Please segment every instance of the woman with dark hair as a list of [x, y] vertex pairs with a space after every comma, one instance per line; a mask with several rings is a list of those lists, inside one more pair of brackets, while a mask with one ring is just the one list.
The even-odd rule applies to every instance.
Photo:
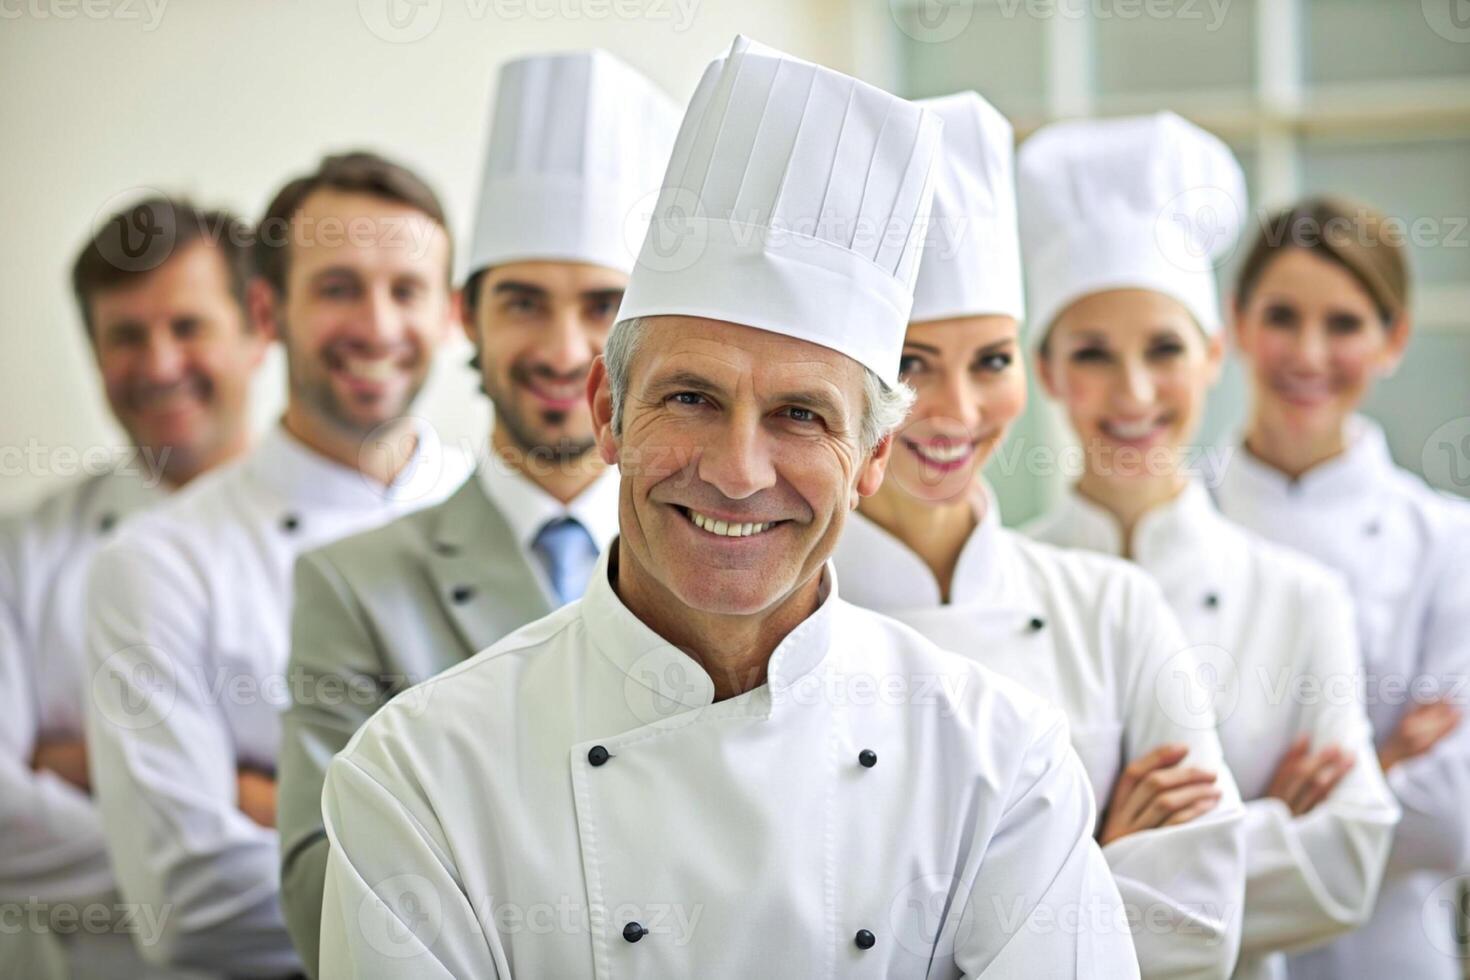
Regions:
[[1273, 539], [1311, 555], [1344, 574], [1356, 599], [1358, 632], [1366, 668], [1368, 713], [1375, 730], [1378, 760], [1403, 810], [1374, 918], [1362, 930], [1292, 962], [1292, 978], [1458, 977], [1455, 877], [1470, 869], [1470, 730], [1461, 723], [1470, 671], [1470, 507], [1437, 493], [1392, 462], [1382, 428], [1356, 413], [1375, 383], [1398, 367], [1410, 337], [1409, 280], [1402, 243], [1386, 217], [1371, 208], [1339, 200], [1312, 199], [1272, 215], [1265, 223], [1239, 274], [1233, 306], [1234, 334], [1250, 378], [1251, 404], [1243, 440], [1216, 495], [1227, 516]]

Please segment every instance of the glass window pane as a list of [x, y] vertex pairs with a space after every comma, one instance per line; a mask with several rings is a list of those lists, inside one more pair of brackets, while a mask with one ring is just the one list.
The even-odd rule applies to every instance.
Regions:
[[[1306, 7], [1304, 69], [1308, 83], [1348, 82], [1378, 79], [1459, 76], [1470, 74], [1470, 23], [1470, 4], [1462, 0], [1308, 0]], [[1429, 13], [1444, 18], [1431, 24]]]
[[959, 19], [946, 22], [935, 0], [917, 0], [911, 5], [889, 4], [898, 25], [899, 55], [908, 98], [932, 97], [966, 89], [977, 90], [1012, 120], [1041, 117], [1046, 107], [1046, 20], [1029, 16], [1024, 0], [1002, 3], [997, 0], [978, 0], [972, 5], [961, 2], [951, 7], [949, 16]]
[[1202, 90], [1249, 90], [1255, 81], [1255, 0], [1213, 4], [1199, 0], [1176, 0], [1172, 2], [1128, 3], [1118, 1], [1090, 4], [1094, 19], [1096, 87], [1100, 97], [1142, 92], [1190, 92]]

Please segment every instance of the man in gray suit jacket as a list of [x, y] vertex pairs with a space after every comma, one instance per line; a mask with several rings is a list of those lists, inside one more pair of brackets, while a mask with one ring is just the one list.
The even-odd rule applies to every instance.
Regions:
[[464, 322], [495, 417], [487, 459], [445, 503], [303, 556], [296, 567], [289, 676], [292, 702], [286, 713], [279, 766], [282, 893], [288, 928], [309, 972], [316, 974], [323, 885], [328, 847], [319, 805], [327, 764], [376, 710], [405, 688], [433, 676], [581, 595], [598, 556], [617, 533], [618, 479], [596, 453], [585, 382], [615, 317], [641, 235], [627, 241], [627, 228], [650, 211], [677, 127], [678, 108], [642, 76], [601, 51], [526, 58], [503, 66], [498, 81], [468, 279], [463, 290]]

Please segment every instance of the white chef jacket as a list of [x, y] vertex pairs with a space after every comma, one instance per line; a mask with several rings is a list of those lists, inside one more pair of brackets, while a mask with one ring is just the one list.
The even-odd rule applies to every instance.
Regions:
[[616, 467], [607, 467], [580, 493], [565, 505], [523, 474], [511, 467], [493, 454], [476, 468], [476, 476], [486, 496], [507, 522], [527, 564], [533, 571], [538, 586], [552, 609], [561, 604], [550, 584], [550, 572], [545, 559], [535, 548], [536, 538], [544, 527], [552, 521], [568, 518], [576, 520], [588, 532], [600, 556], [617, 534], [620, 478]]
[[310, 450], [277, 426], [249, 456], [198, 478], [165, 503], [139, 515], [97, 554], [91, 569], [87, 645], [91, 670], [87, 722], [92, 778], [120, 891], [128, 901], [171, 910], [159, 942], [142, 950], [149, 960], [232, 974], [271, 975], [299, 969], [278, 905], [278, 834], [255, 824], [237, 808], [236, 772], [241, 765], [274, 772], [280, 734], [279, 714], [292, 697], [287, 667], [292, 565], [298, 553], [440, 500], [468, 471], [463, 455], [444, 451], [426, 429], [401, 481], [387, 488]]
[[[1033, 542], [1001, 525], [1000, 511], [987, 487], [985, 513], [962, 550], [954, 573], [949, 604], [942, 604], [939, 586], [924, 562], [901, 541], [858, 513], [851, 517], [833, 558], [848, 601], [904, 621], [942, 648], [955, 651], [1014, 680], [1063, 710], [1069, 720], [1072, 744], [1083, 761], [1100, 810], [1107, 806], [1123, 766], [1165, 743], [1183, 743], [1190, 748], [1185, 764], [1215, 771], [1222, 799], [1212, 811], [1186, 824], [1130, 834], [1102, 849], [1137, 926], [1133, 935], [1143, 978], [1230, 976], [1239, 951], [1245, 872], [1242, 804], [1222, 752], [1209, 695], [1197, 686], [1192, 651], [1153, 580], [1118, 560]], [[1165, 682], [1176, 672], [1187, 685]]]
[[[1307, 559], [1236, 526], [1222, 516], [1202, 483], [1193, 480], [1179, 497], [1145, 514], [1133, 531], [1133, 558], [1159, 582], [1197, 652], [1199, 678], [1215, 692], [1221, 742], [1246, 804], [1247, 876], [1242, 951], [1237, 977], [1284, 977], [1284, 957], [1277, 953], [1317, 945], [1368, 920], [1382, 876], [1399, 811], [1377, 765], [1361, 695], [1362, 671], [1346, 589], [1334, 574]], [[1309, 734], [1313, 751], [1334, 743], [1355, 754], [1356, 764], [1322, 803], [1301, 818], [1293, 818], [1284, 802], [1263, 796], [1288, 746], [1301, 733]], [[1121, 529], [1111, 514], [1072, 490], [1056, 509], [1025, 529], [1043, 541], [1117, 555], [1124, 551]]]
[[[1366, 665], [1368, 713], [1376, 736], [1385, 741], [1416, 697], [1424, 702], [1452, 697], [1464, 713], [1470, 708], [1470, 506], [1433, 491], [1418, 478], [1394, 465], [1381, 428], [1361, 416], [1350, 423], [1348, 451], [1293, 480], [1239, 448], [1232, 457], [1216, 495], [1225, 514], [1267, 537], [1305, 552], [1344, 574], [1356, 600], [1358, 632]], [[1400, 763], [1388, 772], [1388, 783], [1403, 810], [1376, 912], [1367, 927], [1292, 962], [1292, 978], [1459, 978], [1461, 965], [1443, 951], [1454, 949], [1453, 914], [1439, 902], [1454, 895], [1446, 880], [1470, 871], [1470, 722], [1462, 722], [1458, 729], [1423, 756]]]
[[99, 813], [92, 797], [49, 771], [32, 771], [29, 762], [41, 738], [83, 738], [83, 699], [85, 690], [84, 611], [87, 568], [98, 547], [127, 516], [165, 497], [166, 489], [134, 462], [71, 484], [29, 511], [9, 517], [0, 528], [0, 904], [24, 904], [51, 914], [64, 907], [95, 917], [88, 925], [56, 919], [57, 932], [0, 930], [0, 960], [30, 980], [78, 976], [105, 980], [171, 975], [145, 964], [133, 946], [132, 931], [148, 932], [148, 925], [120, 907], [107, 857]]
[[691, 658], [647, 628], [616, 597], [605, 552], [585, 596], [394, 700], [365, 724], [328, 770], [323, 806], [330, 844], [322, 927], [322, 977], [622, 978], [879, 977], [1137, 977], [1136, 961], [1116, 888], [1090, 834], [1096, 808], [1059, 713], [1001, 677], [937, 648], [905, 626], [840, 601], [829, 567], [822, 604], [772, 652], [766, 684], [716, 704], [711, 679]]

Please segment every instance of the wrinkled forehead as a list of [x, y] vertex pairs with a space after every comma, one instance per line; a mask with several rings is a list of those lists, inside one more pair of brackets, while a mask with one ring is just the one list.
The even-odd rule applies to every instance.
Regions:
[[656, 384], [669, 375], [696, 375], [721, 388], [748, 390], [762, 397], [777, 392], [820, 392], [845, 402], [854, 399], [848, 410], [860, 411], [864, 370], [856, 360], [827, 347], [760, 328], [710, 318], [683, 316], [647, 317], [633, 372], [639, 384]]

